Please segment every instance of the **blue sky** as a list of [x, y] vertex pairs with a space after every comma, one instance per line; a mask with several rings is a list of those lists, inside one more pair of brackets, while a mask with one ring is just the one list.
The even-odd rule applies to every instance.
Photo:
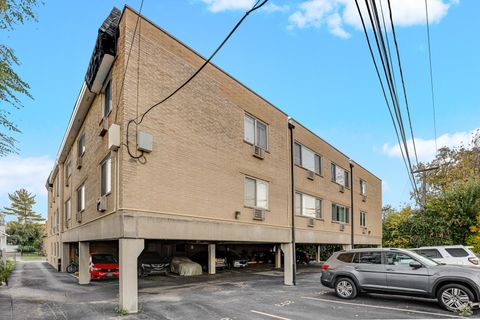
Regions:
[[[358, 27], [358, 18], [352, 10], [352, 0], [312, 0], [292, 1], [270, 0], [268, 7], [251, 15], [215, 59], [214, 63], [367, 168], [383, 180], [383, 202], [397, 206], [410, 200], [408, 178], [397, 148], [395, 136], [372, 64], [363, 33]], [[0, 41], [13, 47], [22, 64], [16, 71], [30, 84], [34, 100], [23, 99], [25, 107], [11, 114], [24, 133], [17, 136], [20, 155], [0, 159], [0, 208], [8, 204], [6, 193], [25, 186], [38, 195], [36, 210], [45, 215], [47, 210], [46, 192], [43, 186], [55, 158], [86, 71], [99, 27], [113, 6], [123, 8], [124, 1], [68, 1], [52, 0], [37, 9], [39, 23], [27, 23], [13, 32], [0, 34]], [[455, 145], [467, 139], [468, 133], [479, 127], [480, 109], [477, 97], [480, 73], [478, 32], [480, 21], [476, 16], [480, 9], [479, 1], [429, 0], [432, 20], [431, 31], [439, 145]], [[435, 152], [432, 113], [428, 71], [427, 42], [423, 0], [392, 0], [394, 18], [402, 60], [414, 129], [421, 159], [429, 160]], [[161, 0], [145, 0], [142, 14], [203, 55], [209, 55], [253, 1], [249, 0]], [[140, 0], [125, 2], [137, 10], [140, 5]]]

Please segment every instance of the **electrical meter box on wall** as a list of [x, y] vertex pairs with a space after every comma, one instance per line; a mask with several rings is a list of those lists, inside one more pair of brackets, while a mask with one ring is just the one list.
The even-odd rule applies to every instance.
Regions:
[[153, 149], [153, 137], [152, 135], [145, 132], [144, 132], [139, 131], [137, 135], [137, 149], [140, 151], [147, 152], [147, 153], [152, 151]]

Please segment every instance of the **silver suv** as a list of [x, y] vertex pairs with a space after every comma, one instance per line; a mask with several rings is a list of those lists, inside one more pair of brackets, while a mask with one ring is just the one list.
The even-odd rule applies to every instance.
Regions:
[[480, 273], [477, 267], [447, 265], [441, 264], [411, 251], [402, 249], [358, 249], [336, 252], [328, 259], [322, 267], [321, 283], [327, 287], [334, 288], [337, 296], [343, 299], [354, 299], [360, 291], [369, 292], [386, 293], [437, 298], [441, 306], [448, 310], [457, 311], [468, 304], [472, 304], [480, 300]]

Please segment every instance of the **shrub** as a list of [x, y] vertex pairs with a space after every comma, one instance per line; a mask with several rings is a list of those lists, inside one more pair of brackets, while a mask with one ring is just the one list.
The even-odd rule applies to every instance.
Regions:
[[35, 247], [31, 246], [19, 246], [17, 249], [18, 252], [26, 253], [30, 253], [37, 252], [37, 249]]
[[0, 260], [0, 284], [5, 282], [6, 284], [9, 275], [14, 268], [15, 267], [15, 263], [13, 261], [9, 260]]

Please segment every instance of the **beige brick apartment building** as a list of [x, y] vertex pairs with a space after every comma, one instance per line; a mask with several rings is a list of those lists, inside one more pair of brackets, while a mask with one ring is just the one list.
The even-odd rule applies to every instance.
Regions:
[[77, 100], [54, 167], [47, 181], [49, 196], [46, 248], [49, 263], [63, 271], [72, 259], [79, 259], [79, 284], [89, 283], [88, 262], [90, 252], [107, 251], [118, 254], [120, 262], [120, 306], [131, 312], [137, 311], [137, 257], [142, 250], [157, 250], [166, 255], [187, 254], [184, 247], [206, 246], [211, 262], [217, 246], [231, 244], [276, 247], [278, 268], [281, 248], [284, 254], [285, 284], [292, 284], [294, 254], [292, 234], [298, 244], [351, 244], [352, 223], [355, 244], [381, 245], [381, 181], [375, 176], [332, 146], [215, 66], [210, 64], [191, 82], [166, 103], [153, 110], [140, 125], [130, 127], [128, 142], [135, 155], [145, 150], [143, 158], [133, 159], [126, 150], [126, 123], [167, 95], [189, 77], [205, 61], [202, 57], [144, 17], [140, 18], [135, 37], [134, 32], [138, 15], [126, 6], [122, 12], [114, 9], [101, 28], [84, 83]]

